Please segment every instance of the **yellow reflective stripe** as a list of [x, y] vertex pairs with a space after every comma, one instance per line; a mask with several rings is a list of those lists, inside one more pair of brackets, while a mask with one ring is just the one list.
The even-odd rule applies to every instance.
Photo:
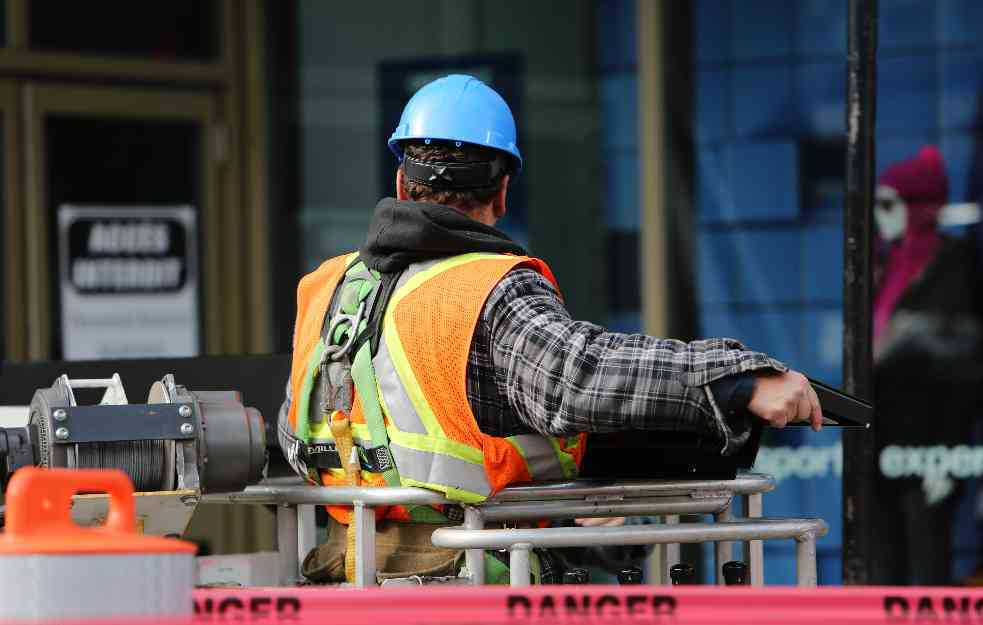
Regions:
[[330, 429], [330, 421], [326, 418], [322, 418], [321, 421], [310, 429], [310, 439], [331, 440], [335, 440]]
[[406, 486], [414, 486], [437, 491], [443, 493], [447, 499], [460, 502], [466, 504], [475, 504], [480, 503], [486, 500], [487, 496], [462, 490], [444, 485], [425, 482], [412, 479], [405, 476], [401, 476], [402, 483]]
[[391, 427], [389, 433], [391, 442], [414, 450], [445, 455], [473, 464], [484, 466], [484, 456], [480, 450], [447, 438], [442, 438], [412, 433], [400, 432]]
[[431, 278], [445, 271], [477, 260], [502, 258], [507, 256], [501, 254], [487, 253], [469, 253], [448, 258], [427, 269], [420, 272], [413, 276], [392, 296], [390, 310], [412, 291]]
[[387, 311], [384, 323], [384, 331], [383, 336], [394, 368], [403, 384], [405, 392], [424, 427], [430, 436], [442, 437], [446, 436], [416, 379], [412, 372], [412, 368], [403, 348], [396, 329], [393, 315]]
[[390, 448], [401, 476], [420, 482], [436, 483], [446, 488], [486, 496], [491, 493], [491, 486], [488, 481], [484, 466], [469, 463], [449, 455], [417, 450], [394, 443]]
[[350, 269], [353, 263], [357, 258], [360, 253], [356, 251], [351, 253], [346, 256], [344, 261], [346, 273]]
[[452, 257], [414, 275], [393, 294], [385, 314], [383, 338], [386, 342], [393, 365], [416, 412], [430, 436], [448, 438], [436, 417], [416, 379], [404, 350], [396, 327], [394, 311], [402, 299], [423, 283], [442, 272], [476, 260], [502, 258], [500, 254], [471, 253]]
[[570, 478], [579, 476], [579, 468], [574, 460], [572, 455], [564, 451], [561, 447], [558, 440], [553, 437], [546, 437], [553, 449], [562, 466], [565, 477]]

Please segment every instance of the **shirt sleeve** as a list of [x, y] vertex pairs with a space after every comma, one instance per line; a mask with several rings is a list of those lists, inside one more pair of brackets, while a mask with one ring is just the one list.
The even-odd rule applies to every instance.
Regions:
[[720, 442], [722, 454], [735, 452], [748, 436], [748, 427], [732, 427], [714, 399], [710, 385], [717, 380], [740, 373], [764, 369], [784, 371], [786, 366], [762, 353], [751, 351], [734, 339], [720, 338], [686, 342], [643, 335], [611, 332], [596, 324], [572, 319], [552, 285], [536, 271], [522, 268], [509, 273], [494, 289], [485, 306], [482, 321], [489, 324], [491, 340], [490, 352], [504, 396], [521, 421], [533, 430], [546, 435], [561, 436], [581, 432], [604, 432], [630, 429], [692, 432]]

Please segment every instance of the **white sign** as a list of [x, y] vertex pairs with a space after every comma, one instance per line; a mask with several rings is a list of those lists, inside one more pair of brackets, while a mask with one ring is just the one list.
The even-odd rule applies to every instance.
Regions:
[[197, 259], [196, 212], [193, 207], [90, 207], [63, 205], [58, 210], [59, 236], [59, 267], [63, 356], [66, 360], [156, 357], [189, 357], [199, 354], [198, 267]]

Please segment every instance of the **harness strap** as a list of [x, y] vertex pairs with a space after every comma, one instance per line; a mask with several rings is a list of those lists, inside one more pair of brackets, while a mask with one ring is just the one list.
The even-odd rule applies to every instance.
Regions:
[[[385, 424], [378, 393], [378, 388], [374, 368], [372, 361], [370, 342], [363, 342], [352, 363], [351, 374], [357, 393], [360, 399], [367, 427], [374, 447], [389, 450], [389, 439]], [[382, 472], [388, 486], [401, 486], [400, 477], [394, 462], [389, 462], [390, 468]]]

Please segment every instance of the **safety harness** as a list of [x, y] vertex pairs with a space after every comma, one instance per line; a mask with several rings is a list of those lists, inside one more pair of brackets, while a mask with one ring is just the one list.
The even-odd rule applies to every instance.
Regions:
[[[361, 470], [382, 475], [387, 486], [401, 486], [400, 476], [391, 452], [372, 358], [381, 336], [382, 319], [401, 273], [382, 273], [368, 268], [356, 255], [348, 265], [343, 279], [335, 291], [326, 314], [321, 337], [324, 348], [319, 367], [315, 373], [315, 383], [320, 383], [322, 403], [319, 407], [319, 421], [310, 422], [309, 441], [299, 440], [299, 454], [314, 481], [318, 481], [320, 471], [343, 468], [344, 464], [330, 426], [332, 421], [350, 416], [356, 392], [361, 403], [365, 424], [370, 436], [369, 444], [354, 445]], [[430, 506], [406, 506], [407, 513], [414, 522], [444, 523], [461, 516], [458, 506], [443, 506], [444, 514]], [[310, 415], [298, 415], [298, 419], [310, 418]]]
[[[330, 421], [341, 413], [346, 416], [351, 413], [356, 388], [363, 408], [366, 424], [371, 437], [371, 447], [357, 446], [361, 469], [383, 475], [389, 486], [400, 486], [399, 475], [389, 449], [389, 441], [379, 400], [372, 357], [378, 338], [382, 315], [398, 276], [384, 275], [369, 269], [357, 257], [349, 264], [342, 282], [337, 288], [327, 311], [322, 332], [323, 351], [319, 367], [315, 374], [319, 380], [322, 400], [317, 421], [311, 420], [309, 441], [300, 445], [300, 457], [311, 471], [343, 468], [343, 464], [332, 436], [328, 435]], [[307, 414], [298, 418], [310, 418]]]

